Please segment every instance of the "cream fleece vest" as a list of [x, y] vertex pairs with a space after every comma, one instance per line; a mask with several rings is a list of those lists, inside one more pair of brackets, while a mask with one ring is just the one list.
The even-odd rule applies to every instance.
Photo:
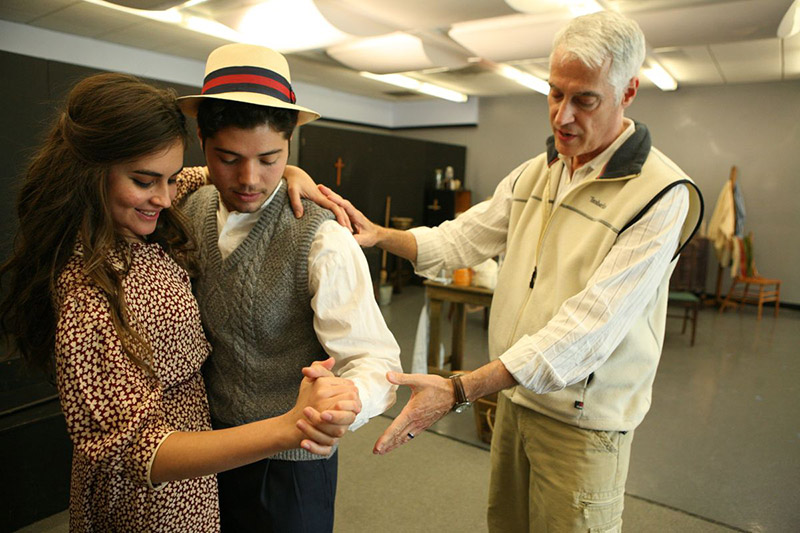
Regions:
[[[648, 129], [637, 122], [635, 132], [617, 151], [597, 178], [582, 184], [569, 192], [558, 207], [553, 208], [556, 189], [563, 166], [550, 140], [548, 152], [530, 161], [514, 183], [505, 262], [499, 274], [492, 307], [489, 345], [491, 358], [496, 358], [523, 336], [539, 331], [558, 311], [563, 302], [583, 289], [620, 235], [646, 212], [648, 208], [672, 187], [682, 184], [690, 191], [690, 209], [683, 226], [678, 253], [695, 232], [702, 218], [702, 197], [694, 184], [677, 166], [651, 145]], [[662, 348], [669, 278], [674, 267], [674, 260], [665, 273], [658, 290], [619, 346], [597, 370], [585, 380], [557, 392], [538, 394], [519, 386], [507, 392], [513, 402], [569, 424], [589, 429], [625, 431], [635, 429], [650, 407], [652, 386]]]

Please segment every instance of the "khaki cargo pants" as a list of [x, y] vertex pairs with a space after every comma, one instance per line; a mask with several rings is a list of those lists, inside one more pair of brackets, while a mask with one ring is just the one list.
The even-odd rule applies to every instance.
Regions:
[[492, 468], [489, 495], [488, 519], [489, 531], [493, 533], [529, 532], [544, 533], [609, 533], [621, 531], [625, 482], [627, 477], [633, 431], [626, 433], [588, 430], [569, 425], [512, 403], [504, 394], [500, 392], [491, 452]]

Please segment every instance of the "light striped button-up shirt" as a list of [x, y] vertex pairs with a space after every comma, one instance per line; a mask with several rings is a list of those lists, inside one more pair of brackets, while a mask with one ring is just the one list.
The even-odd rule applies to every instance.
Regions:
[[[524, 336], [498, 357], [519, 384], [537, 393], [551, 392], [581, 381], [603, 363], [619, 344], [655, 294], [677, 248], [682, 226], [689, 209], [689, 193], [683, 185], [671, 188], [638, 221], [622, 233], [584, 289], [564, 302], [557, 313], [544, 328]], [[446, 222], [436, 228], [417, 228], [412, 230], [417, 242], [418, 252], [415, 268], [420, 275], [434, 277], [442, 268], [449, 269], [478, 264], [487, 258], [497, 256], [505, 250], [513, 194], [511, 185], [518, 172], [512, 172], [499, 183], [492, 198], [475, 206], [453, 221]], [[594, 179], [602, 170], [615, 151], [633, 131], [632, 122], [622, 135], [606, 150], [573, 174], [562, 175], [557, 196], [558, 202], [567, 194], [563, 187], [572, 188], [584, 180]], [[582, 316], [579, 338], [569, 332], [576, 330], [574, 319]]]

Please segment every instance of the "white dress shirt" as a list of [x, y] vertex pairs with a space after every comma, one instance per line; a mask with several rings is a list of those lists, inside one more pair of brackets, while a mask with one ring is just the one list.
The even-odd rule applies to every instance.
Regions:
[[[545, 327], [522, 337], [504, 353], [498, 358], [521, 385], [537, 393], [554, 391], [584, 379], [611, 354], [653, 297], [676, 251], [683, 223], [689, 208], [689, 193], [684, 185], [671, 188], [647, 211], [642, 218], [622, 233], [584, 289], [564, 302]], [[446, 222], [436, 228], [416, 228], [411, 230], [417, 240], [418, 252], [415, 268], [420, 275], [433, 277], [443, 268], [449, 269], [474, 265], [505, 250], [512, 200], [512, 184], [519, 172], [514, 171], [501, 181], [492, 198], [473, 207], [455, 220]], [[632, 132], [632, 123], [611, 147], [582, 167], [571, 178], [562, 174], [557, 197], [559, 203], [566, 193], [563, 184], [569, 188], [599, 175], [614, 152]], [[576, 327], [575, 317], [579, 317], [580, 328]]]
[[[365, 256], [352, 235], [333, 219], [321, 224], [312, 242], [308, 257], [309, 292], [312, 297], [310, 304], [314, 313], [314, 328], [320, 343], [329, 355], [335, 358], [336, 364], [333, 370], [336, 375], [352, 380], [358, 389], [363, 408], [349, 429], [354, 430], [394, 405], [396, 386], [389, 384], [385, 377], [387, 371], [402, 372], [399, 358], [400, 348], [386, 324], [374, 298], [371, 278]], [[242, 243], [258, 220], [262, 210], [270, 203], [282, 186], [282, 182], [256, 213], [229, 212], [220, 199], [217, 216], [220, 252], [223, 260]]]

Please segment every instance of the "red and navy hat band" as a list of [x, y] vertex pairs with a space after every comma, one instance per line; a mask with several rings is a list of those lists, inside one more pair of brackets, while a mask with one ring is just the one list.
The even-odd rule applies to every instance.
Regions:
[[295, 104], [296, 98], [289, 82], [280, 74], [272, 70], [256, 67], [237, 66], [224, 68], [211, 72], [205, 77], [202, 91], [202, 95], [209, 95], [234, 92], [249, 92], [270, 96], [286, 103]]

